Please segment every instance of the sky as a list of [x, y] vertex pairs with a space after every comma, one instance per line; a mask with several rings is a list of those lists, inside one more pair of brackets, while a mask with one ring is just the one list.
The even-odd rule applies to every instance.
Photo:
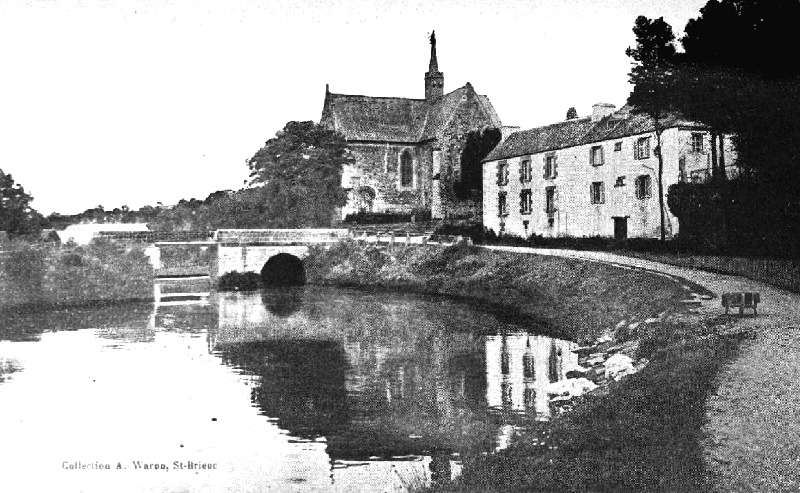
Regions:
[[679, 37], [688, 19], [697, 17], [706, 0], [261, 0], [91, 0], [1, 0], [0, 11], [0, 167], [35, 198], [31, 206], [43, 213], [73, 214], [101, 205], [107, 208], [177, 203], [181, 199], [204, 198], [214, 191], [242, 188], [250, 175], [245, 161], [289, 121], [320, 120], [326, 82], [335, 93], [422, 98], [430, 51], [428, 36], [435, 29], [439, 67], [445, 76], [445, 93], [471, 82], [478, 93], [488, 95], [503, 124], [530, 128], [563, 120], [571, 105], [583, 117], [595, 102], [623, 105], [631, 89], [627, 81], [631, 63], [624, 50], [636, 42], [632, 30], [636, 16], [664, 17]]

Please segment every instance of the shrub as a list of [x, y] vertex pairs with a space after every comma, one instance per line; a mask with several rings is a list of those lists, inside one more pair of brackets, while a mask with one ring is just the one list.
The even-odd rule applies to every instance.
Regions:
[[259, 289], [262, 285], [261, 275], [253, 272], [246, 272], [242, 273], [235, 271], [228, 272], [219, 277], [217, 288], [222, 291], [250, 291]]
[[83, 265], [83, 259], [81, 255], [77, 253], [71, 252], [70, 253], [66, 253], [61, 256], [60, 261], [63, 265], [70, 267], [78, 267]]
[[434, 234], [439, 235], [447, 235], [468, 237], [472, 239], [473, 243], [480, 244], [496, 241], [497, 238], [494, 232], [483, 227], [482, 223], [470, 221], [460, 221], [458, 222], [447, 222], [442, 224], [435, 230]]

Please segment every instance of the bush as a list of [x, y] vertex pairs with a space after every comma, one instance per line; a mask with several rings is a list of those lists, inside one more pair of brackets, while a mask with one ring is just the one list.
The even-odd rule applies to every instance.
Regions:
[[217, 288], [222, 291], [251, 291], [259, 289], [262, 287], [261, 275], [253, 272], [247, 272], [241, 273], [236, 271], [232, 271], [219, 276]]
[[482, 223], [470, 221], [462, 221], [458, 222], [450, 222], [444, 223], [437, 227], [434, 233], [436, 235], [447, 235], [468, 237], [472, 239], [473, 243], [478, 244], [488, 243], [496, 241], [497, 237], [494, 232], [483, 227]]
[[24, 247], [13, 249], [2, 264], [2, 271], [0, 277], [5, 277], [3, 297], [13, 303], [18, 299], [23, 302], [40, 302], [44, 295], [44, 290], [48, 248], [43, 248]]
[[16, 245], [0, 265], [0, 305], [7, 306], [30, 304], [71, 304], [104, 300], [149, 299], [152, 295], [152, 269], [147, 258], [141, 249], [120, 250], [118, 246], [103, 241], [84, 246], [73, 245], [69, 248], [21, 243]]
[[391, 213], [375, 213], [359, 212], [354, 214], [348, 214], [344, 220], [345, 223], [364, 224], [385, 224], [409, 222], [411, 221], [411, 214]]
[[63, 265], [70, 267], [78, 267], [83, 265], [83, 259], [81, 255], [77, 253], [71, 252], [73, 253], [66, 253], [61, 256], [60, 261]]

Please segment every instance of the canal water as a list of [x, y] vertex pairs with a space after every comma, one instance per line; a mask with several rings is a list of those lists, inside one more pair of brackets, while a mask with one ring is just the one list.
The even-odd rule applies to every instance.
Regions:
[[219, 293], [204, 304], [137, 304], [9, 316], [0, 321], [0, 475], [3, 491], [298, 491], [402, 491], [457, 476], [464, 459], [504, 448], [517, 430], [539, 426], [553, 414], [544, 387], [561, 378], [578, 362], [573, 343], [537, 335], [534, 327], [523, 327], [498, 320], [496, 316], [461, 303], [439, 298], [314, 287], [304, 287], [256, 293]]

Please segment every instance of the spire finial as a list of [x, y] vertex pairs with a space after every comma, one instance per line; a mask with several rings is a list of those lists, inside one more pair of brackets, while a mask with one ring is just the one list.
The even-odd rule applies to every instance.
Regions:
[[443, 95], [443, 90], [444, 74], [439, 71], [436, 50], [436, 42], [435, 31], [432, 31], [429, 37], [431, 48], [431, 53], [429, 66], [429, 70], [425, 75], [425, 100], [432, 100]]
[[436, 42], [435, 31], [433, 30], [429, 38], [431, 46], [431, 56], [429, 66], [429, 72], [433, 74], [433, 73], [438, 72], [438, 62], [436, 52]]

